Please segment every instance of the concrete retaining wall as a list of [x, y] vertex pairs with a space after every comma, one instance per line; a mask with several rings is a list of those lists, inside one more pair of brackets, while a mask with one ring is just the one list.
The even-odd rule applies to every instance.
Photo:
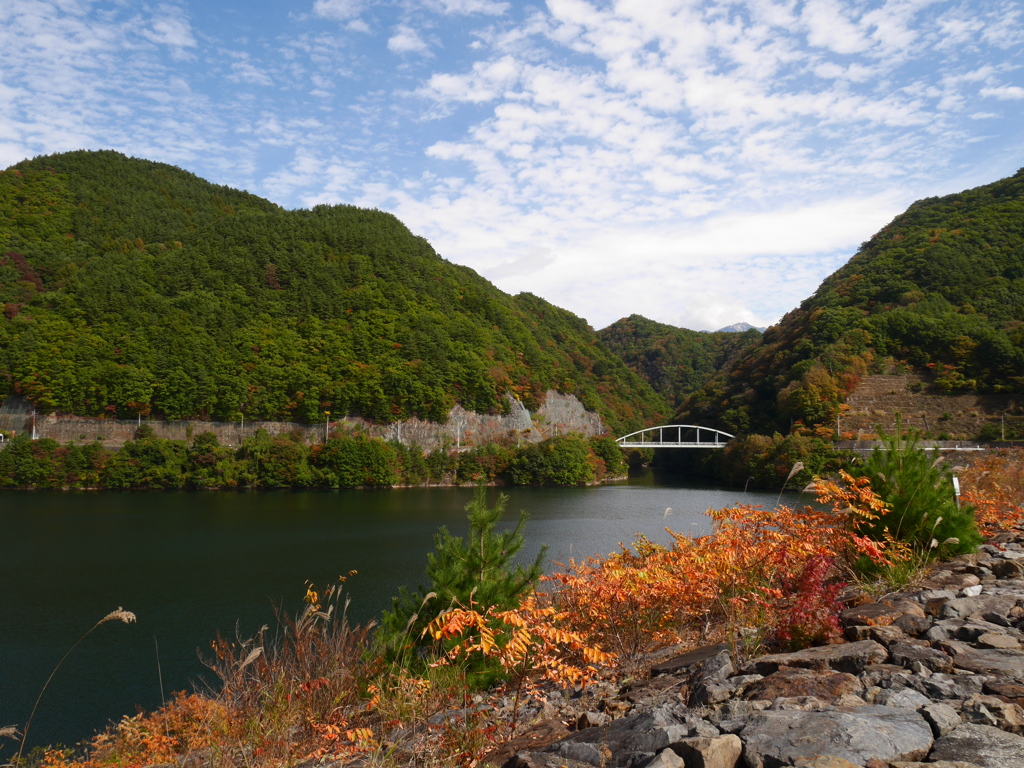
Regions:
[[[549, 390], [540, 409], [532, 415], [517, 399], [509, 398], [511, 410], [507, 415], [479, 414], [454, 406], [445, 425], [416, 419], [384, 425], [353, 417], [330, 422], [332, 430], [357, 429], [372, 436], [418, 446], [428, 451], [445, 444], [462, 447], [478, 445], [511, 436], [522, 442], [536, 442], [560, 434], [575, 432], [590, 436], [602, 435], [607, 431], [599, 415], [586, 410], [576, 397]], [[118, 446], [133, 438], [140, 423], [150, 425], [158, 437], [183, 441], [204, 432], [213, 432], [223, 445], [236, 445], [262, 428], [271, 435], [299, 432], [310, 442], [324, 442], [326, 424], [313, 425], [283, 422], [238, 422], [131, 420], [100, 419], [60, 414], [33, 415], [32, 406], [21, 397], [9, 397], [0, 407], [0, 431], [31, 434], [34, 424], [37, 437], [54, 439], [62, 443], [86, 443], [97, 439], [109, 446]]]

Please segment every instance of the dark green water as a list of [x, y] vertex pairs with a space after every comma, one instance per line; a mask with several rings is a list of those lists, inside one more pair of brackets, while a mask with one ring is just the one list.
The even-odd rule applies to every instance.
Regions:
[[[155, 637], [166, 693], [189, 688], [205, 672], [196, 652], [205, 652], [216, 632], [254, 634], [262, 624], [273, 624], [275, 602], [298, 607], [307, 579], [325, 585], [353, 568], [360, 573], [349, 581], [350, 617], [365, 622], [386, 607], [399, 585], [417, 586], [438, 525], [465, 534], [464, 506], [473, 492], [463, 489], [400, 489], [346, 492], [85, 494], [0, 492], [0, 726], [24, 725], [34, 700], [53, 667], [81, 634], [119, 605], [139, 616], [136, 624], [107, 623], [99, 627], [67, 660], [49, 687], [30, 730], [29, 744], [74, 743], [123, 715], [161, 704]], [[614, 551], [618, 542], [630, 543], [638, 531], [664, 542], [664, 529], [706, 532], [705, 510], [738, 502], [774, 504], [775, 495], [683, 487], [647, 476], [597, 488], [511, 488], [510, 519], [523, 508], [531, 514], [524, 557], [534, 557], [541, 544], [549, 544], [549, 570], [568, 558]], [[0, 746], [0, 758], [11, 755], [10, 742]]]

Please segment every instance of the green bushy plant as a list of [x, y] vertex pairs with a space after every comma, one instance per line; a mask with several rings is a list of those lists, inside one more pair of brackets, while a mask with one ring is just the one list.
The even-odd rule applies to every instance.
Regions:
[[929, 452], [920, 447], [917, 432], [901, 435], [901, 420], [897, 419], [895, 434], [879, 433], [883, 446], [875, 448], [862, 464], [851, 473], [856, 477], [866, 477], [870, 479], [872, 489], [891, 509], [866, 527], [872, 538], [881, 539], [886, 530], [897, 539], [907, 542], [920, 552], [939, 554], [958, 554], [973, 551], [981, 540], [974, 518], [974, 508], [968, 504], [958, 505], [954, 495], [951, 470], [943, 464], [937, 452]]
[[513, 529], [500, 532], [496, 529], [507, 508], [508, 497], [501, 493], [493, 506], [488, 505], [485, 487], [479, 486], [466, 508], [470, 529], [467, 539], [453, 535], [443, 526], [434, 537], [435, 549], [427, 557], [426, 576], [430, 586], [411, 592], [402, 587], [389, 611], [384, 612], [377, 638], [386, 653], [392, 660], [412, 661], [417, 655], [408, 653], [410, 648], [425, 648], [431, 640], [422, 637], [423, 629], [443, 611], [453, 606], [508, 609], [517, 607], [522, 598], [535, 586], [541, 575], [545, 547], [528, 566], [512, 564], [524, 543], [522, 531], [528, 516], [522, 511]]

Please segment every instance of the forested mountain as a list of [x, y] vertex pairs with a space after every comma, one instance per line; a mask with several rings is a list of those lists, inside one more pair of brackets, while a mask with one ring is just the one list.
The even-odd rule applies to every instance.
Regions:
[[742, 332], [719, 331], [711, 333], [704, 333], [660, 323], [635, 314], [622, 319], [599, 331], [598, 335], [610, 351], [622, 358], [631, 369], [642, 377], [673, 406], [677, 406], [690, 394], [697, 390], [742, 351], [756, 342], [761, 336], [760, 332], [750, 327]]
[[361, 415], [383, 423], [413, 416], [442, 421], [454, 402], [480, 412], [507, 410], [509, 392], [533, 409], [548, 387], [576, 395], [615, 429], [641, 426], [663, 415], [665, 401], [605, 348], [583, 320], [530, 294], [507, 296], [473, 271], [447, 262], [390, 214], [343, 205], [288, 211], [256, 196], [207, 182], [177, 168], [104, 151], [71, 153], [37, 158], [0, 172], [0, 366], [0, 397], [20, 392], [41, 409], [88, 415], [280, 419], [321, 422], [326, 411]]
[[931, 387], [938, 392], [1024, 392], [1024, 168], [1008, 179], [957, 194], [918, 201], [869, 240], [847, 264], [825, 280], [816, 293], [764, 333], [760, 341], [684, 403], [677, 416], [741, 432], [788, 431], [791, 423], [832, 424], [840, 404], [863, 374], [901, 364], [930, 375]]

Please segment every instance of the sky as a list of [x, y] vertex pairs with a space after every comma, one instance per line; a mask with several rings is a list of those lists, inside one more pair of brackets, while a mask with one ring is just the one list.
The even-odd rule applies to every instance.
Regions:
[[391, 211], [449, 261], [472, 267], [509, 294], [528, 290], [585, 318], [596, 329], [634, 313], [678, 326], [708, 331], [739, 321], [768, 326], [808, 296], [868, 238], [916, 199], [955, 192], [1011, 175], [1024, 165], [1024, 5], [1017, 0], [622, 0], [555, 0], [534, 4], [502, 0], [112, 0], [0, 0], [0, 169], [29, 157], [77, 149], [109, 149], [178, 166], [216, 183], [245, 189], [290, 209], [344, 203]]

